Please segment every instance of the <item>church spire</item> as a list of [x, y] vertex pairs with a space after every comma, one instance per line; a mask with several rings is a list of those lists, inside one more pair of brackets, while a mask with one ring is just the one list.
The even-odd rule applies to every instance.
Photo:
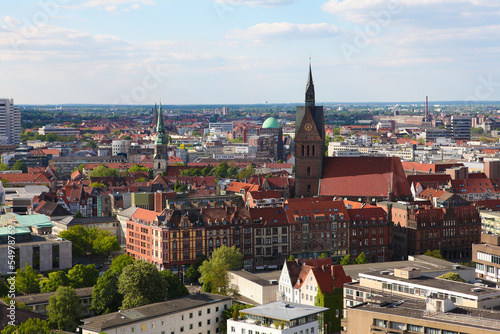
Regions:
[[315, 98], [315, 93], [313, 79], [312, 74], [311, 61], [309, 64], [309, 70], [308, 79], [306, 87], [306, 92], [305, 97], [306, 107], [312, 107], [314, 110]]
[[157, 135], [155, 144], [166, 144], [166, 142], [164, 124], [163, 118], [161, 100], [159, 106], [158, 111], [158, 115], [156, 131]]

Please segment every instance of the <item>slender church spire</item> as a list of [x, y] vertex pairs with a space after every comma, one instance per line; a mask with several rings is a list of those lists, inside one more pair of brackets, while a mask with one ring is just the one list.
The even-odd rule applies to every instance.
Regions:
[[164, 144], [168, 143], [166, 141], [164, 125], [161, 101], [158, 110], [158, 116], [156, 130], [157, 135], [156, 139], [155, 144]]
[[309, 70], [308, 79], [306, 87], [306, 92], [305, 96], [306, 108], [312, 108], [312, 110], [314, 110], [315, 102], [315, 93], [313, 79], [312, 74], [311, 61], [309, 64]]

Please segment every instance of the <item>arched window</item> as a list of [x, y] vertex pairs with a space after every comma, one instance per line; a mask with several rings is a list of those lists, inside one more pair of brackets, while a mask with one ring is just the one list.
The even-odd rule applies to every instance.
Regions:
[[302, 146], [302, 155], [303, 157], [305, 152], [303, 151], [305, 150], [304, 145], [300, 145]]
[[317, 145], [313, 145], [312, 148], [312, 156], [315, 156], [315, 146]]
[[311, 176], [310, 175], [311, 168], [309, 167], [307, 167], [307, 176]]
[[307, 146], [307, 156], [311, 155], [310, 154], [310, 148], [308, 144]]

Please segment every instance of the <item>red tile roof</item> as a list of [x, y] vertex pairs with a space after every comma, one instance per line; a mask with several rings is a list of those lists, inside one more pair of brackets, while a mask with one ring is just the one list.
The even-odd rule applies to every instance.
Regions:
[[323, 166], [323, 177], [320, 184], [320, 195], [348, 196], [373, 197], [388, 197], [389, 189], [391, 189], [392, 195], [398, 197], [412, 197], [409, 185], [403, 170], [400, 159], [396, 157], [335, 157], [333, 158], [325, 158]]

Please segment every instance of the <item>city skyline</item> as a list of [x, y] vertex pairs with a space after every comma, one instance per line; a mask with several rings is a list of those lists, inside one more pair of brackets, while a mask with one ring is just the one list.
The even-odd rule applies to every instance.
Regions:
[[429, 0], [424, 2], [412, 0], [387, 1], [333, 0], [201, 0], [190, 2], [150, 0], [50, 0], [40, 1], [24, 0], [11, 3], [0, 18], [0, 37], [3, 78], [0, 82], [1, 97], [14, 98], [17, 104], [152, 104], [162, 98], [164, 105], [187, 104], [215, 104], [300, 103], [303, 95], [308, 63], [311, 56], [317, 87], [317, 101], [358, 102], [423, 101], [427, 95], [433, 101], [500, 101], [499, 48], [496, 44], [500, 33], [499, 27], [500, 5], [484, 0]]

